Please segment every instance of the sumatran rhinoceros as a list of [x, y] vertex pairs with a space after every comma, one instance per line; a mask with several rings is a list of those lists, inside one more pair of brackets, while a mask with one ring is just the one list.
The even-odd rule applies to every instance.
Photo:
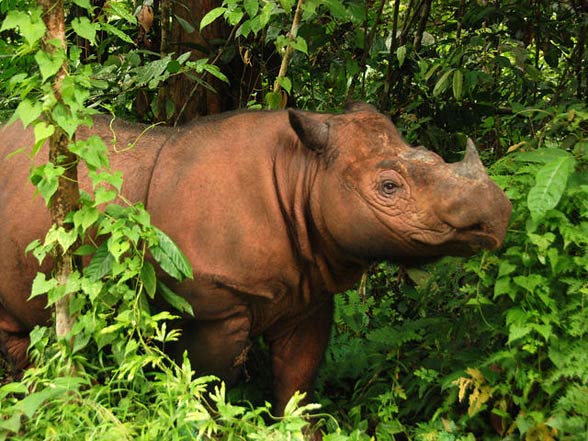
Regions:
[[[184, 317], [180, 324], [183, 334], [175, 350], [180, 354], [186, 349], [197, 373], [213, 373], [228, 381], [234, 381], [240, 372], [236, 362], [254, 336], [262, 335], [270, 346], [276, 411], [280, 413], [295, 390], [310, 391], [329, 338], [333, 312], [333, 294], [351, 288], [372, 263], [383, 260], [412, 264], [446, 255], [470, 255], [483, 248], [494, 249], [503, 242], [512, 207], [502, 191], [487, 176], [473, 144], [469, 141], [464, 161], [447, 165], [436, 153], [406, 145], [389, 119], [365, 104], [350, 105], [345, 114], [321, 114], [298, 111], [244, 112], [203, 120], [179, 129], [155, 128], [145, 131], [144, 125], [116, 122], [109, 128], [110, 118], [97, 118], [92, 129], [79, 130], [78, 138], [96, 133], [112, 144], [114, 130], [119, 148], [136, 141], [136, 148], [112, 150], [111, 167], [124, 172], [123, 194], [131, 201], [142, 201], [151, 213], [153, 223], [167, 233], [183, 250], [193, 266], [194, 279], [172, 287], [192, 305], [196, 317]], [[41, 298], [26, 301], [39, 263], [24, 251], [33, 239], [42, 238], [50, 224], [44, 203], [28, 182], [29, 166], [21, 155], [7, 156], [10, 152], [33, 143], [32, 133], [15, 124], [0, 131], [0, 344], [16, 365], [25, 366], [28, 333], [35, 325], [48, 323], [50, 315]], [[80, 172], [83, 187], [86, 172]]]

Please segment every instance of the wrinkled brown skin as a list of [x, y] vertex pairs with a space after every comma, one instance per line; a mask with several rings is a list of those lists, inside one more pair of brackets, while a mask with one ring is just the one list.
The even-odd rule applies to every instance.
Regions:
[[[130, 201], [143, 201], [152, 215], [152, 222], [170, 235], [186, 254], [194, 268], [194, 279], [172, 287], [192, 304], [196, 316], [182, 319], [183, 336], [174, 349], [176, 356], [187, 350], [197, 374], [214, 373], [232, 383], [241, 371], [235, 362], [253, 336], [263, 335], [270, 345], [276, 409], [279, 414], [295, 390], [309, 391], [328, 342], [333, 312], [332, 294], [351, 288], [370, 264], [385, 259], [401, 263], [412, 263], [445, 255], [469, 255], [482, 248], [497, 248], [504, 238], [512, 207], [502, 191], [487, 177], [474, 151], [469, 160], [449, 165], [434, 153], [407, 145], [387, 118], [364, 105], [357, 105], [346, 114], [336, 115], [294, 111], [239, 113], [206, 120], [178, 129], [154, 128], [139, 137], [145, 126], [115, 122], [118, 152], [111, 155], [111, 168], [124, 171], [123, 193]], [[38, 270], [36, 259], [23, 251], [32, 240], [43, 237], [50, 223], [42, 198], [33, 196], [33, 187], [28, 181], [29, 166], [23, 154], [5, 158], [12, 150], [32, 144], [32, 133], [15, 124], [0, 131], [0, 343], [18, 367], [27, 365], [28, 331], [51, 318], [42, 298], [27, 301], [33, 277]], [[112, 141], [108, 118], [97, 118], [94, 127], [79, 132], [80, 139], [92, 133]], [[80, 169], [81, 188], [88, 187], [85, 169]], [[128, 143], [137, 141], [135, 149], [126, 149]]]

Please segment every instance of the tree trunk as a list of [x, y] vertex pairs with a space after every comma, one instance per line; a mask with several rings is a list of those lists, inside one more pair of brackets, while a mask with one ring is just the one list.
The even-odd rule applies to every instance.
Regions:
[[[68, 146], [69, 140], [64, 131], [57, 127], [49, 142], [49, 162], [65, 167], [65, 172], [59, 179], [58, 188], [50, 203], [50, 211], [53, 223], [58, 227], [69, 228], [64, 219], [67, 214], [78, 207], [79, 191], [77, 177], [77, 157], [69, 151]], [[46, 33], [43, 40], [45, 52], [53, 54], [60, 50], [67, 52], [64, 17], [64, 7], [63, 0], [39, 0], [39, 4], [43, 9], [43, 17], [46, 27]], [[63, 250], [57, 245], [55, 252], [55, 277], [60, 285], [64, 285], [74, 268], [74, 259], [71, 249]], [[69, 313], [69, 296], [65, 296], [56, 303], [56, 332], [58, 339], [65, 337], [71, 329], [74, 320]], [[58, 103], [62, 103], [62, 81], [67, 73], [67, 61], [66, 59], [55, 76], [52, 86], [53, 92]], [[54, 45], [55, 40], [59, 42], [58, 46]]]
[[[158, 118], [173, 125], [191, 120], [199, 116], [219, 113], [224, 110], [222, 96], [223, 86], [222, 82], [209, 76], [205, 76], [196, 81], [185, 75], [180, 75], [171, 78], [160, 92], [158, 100], [159, 113]], [[223, 40], [228, 34], [222, 20], [217, 20], [208, 26], [200, 33], [198, 29], [202, 18], [211, 10], [220, 5], [220, 0], [187, 0], [180, 3], [176, 2], [172, 4], [171, 17], [172, 15], [171, 28], [168, 35], [163, 29], [169, 23], [162, 23], [162, 31], [167, 36], [162, 41], [166, 46], [165, 50], [172, 51], [179, 55], [188, 51], [192, 52], [191, 60], [196, 60], [202, 58], [214, 59], [213, 49], [208, 42], [214, 39]], [[174, 19], [174, 15], [182, 18], [195, 28], [191, 33], [183, 28], [178, 20]], [[165, 110], [169, 101], [174, 104], [174, 111], [168, 115]], [[203, 85], [204, 80], [213, 90]]]
[[428, 21], [430, 13], [431, 5], [432, 0], [425, 0], [423, 6], [421, 10], [420, 19], [418, 23], [418, 28], [415, 35], [414, 42], [414, 48], [415, 52], [419, 52], [421, 48], [422, 38], [424, 33], [426, 29], [426, 25]]

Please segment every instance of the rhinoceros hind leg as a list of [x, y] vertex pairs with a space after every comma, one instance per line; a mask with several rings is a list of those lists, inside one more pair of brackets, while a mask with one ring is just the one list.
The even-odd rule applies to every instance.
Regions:
[[27, 355], [27, 351], [30, 341], [28, 333], [20, 333], [16, 334], [0, 330], [0, 356], [4, 356], [9, 365], [13, 368], [14, 372], [18, 372], [28, 367], [30, 363]]
[[26, 368], [29, 364], [29, 360], [27, 355], [27, 351], [30, 341], [28, 330], [25, 330], [19, 322], [0, 304], [0, 357], [6, 358], [6, 360], [16, 372]]

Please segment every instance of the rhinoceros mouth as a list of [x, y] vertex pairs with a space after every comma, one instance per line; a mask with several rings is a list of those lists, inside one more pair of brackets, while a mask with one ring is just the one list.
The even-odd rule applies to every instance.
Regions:
[[493, 235], [482, 230], [481, 228], [472, 227], [467, 229], [461, 230], [451, 228], [442, 233], [416, 234], [411, 235], [411, 240], [417, 243], [419, 247], [425, 249], [429, 248], [432, 254], [444, 255], [467, 256], [475, 254], [484, 249], [494, 250], [500, 246], [501, 241]]

